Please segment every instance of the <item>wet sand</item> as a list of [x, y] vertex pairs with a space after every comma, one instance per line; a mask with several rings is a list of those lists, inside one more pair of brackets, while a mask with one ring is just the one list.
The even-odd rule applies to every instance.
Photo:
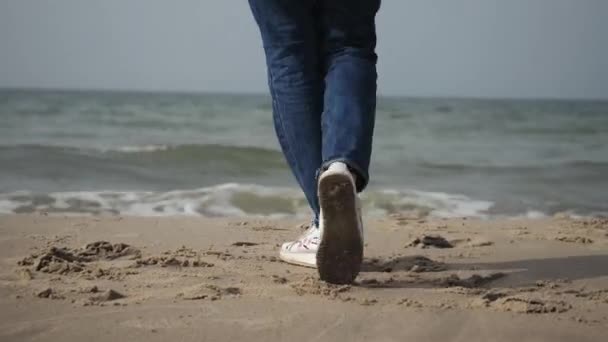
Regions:
[[259, 341], [333, 341], [338, 340], [367, 341], [604, 341], [608, 330], [608, 219], [573, 219], [569, 218], [480, 220], [468, 219], [422, 219], [405, 215], [367, 221], [365, 261], [355, 285], [338, 287], [318, 281], [315, 270], [283, 264], [277, 258], [279, 244], [298, 235], [302, 222], [288, 220], [106, 217], [55, 217], [40, 215], [0, 215], [0, 341], [96, 341], [119, 340], [142, 341], [197, 341], [236, 340]]

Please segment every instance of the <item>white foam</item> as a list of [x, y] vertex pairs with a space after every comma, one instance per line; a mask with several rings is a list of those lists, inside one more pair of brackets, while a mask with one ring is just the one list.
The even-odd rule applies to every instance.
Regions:
[[[25, 210], [64, 214], [71, 213], [83, 215], [113, 213], [136, 216], [172, 216], [176, 215], [197, 216], [219, 216], [242, 217], [247, 216], [270, 217], [296, 217], [307, 218], [311, 215], [300, 189], [283, 187], [268, 187], [250, 184], [227, 183], [215, 186], [189, 190], [177, 190], [165, 192], [125, 191], [98, 191], [62, 192], [42, 194], [51, 201], [35, 201], [42, 195], [24, 191], [5, 194], [0, 194], [0, 213], [7, 214]], [[362, 203], [368, 216], [382, 216], [395, 212], [414, 209], [419, 209], [435, 217], [487, 217], [489, 209], [493, 206], [492, 202], [473, 199], [463, 195], [413, 190], [384, 190], [376, 191], [372, 189], [362, 196]], [[20, 196], [18, 200], [12, 197]]]
[[165, 151], [167, 150], [171, 147], [167, 145], [143, 145], [141, 146], [122, 146], [114, 148], [107, 149], [106, 151], [116, 151], [126, 153], [150, 152], [161, 151]]
[[7, 214], [14, 213], [16, 209], [20, 206], [20, 202], [10, 200], [6, 198], [1, 198], [0, 201], [0, 214]]
[[524, 217], [526, 218], [535, 219], [542, 218], [546, 218], [547, 216], [546, 214], [540, 211], [534, 210], [529, 210], [525, 213]]
[[[464, 195], [438, 192], [428, 192], [416, 190], [406, 190], [400, 191], [389, 189], [378, 192], [382, 194], [390, 196], [390, 206], [394, 208], [418, 208], [428, 210], [430, 215], [436, 217], [487, 217], [487, 211], [495, 204], [492, 202], [472, 199]], [[365, 203], [366, 197], [373, 197], [374, 195], [365, 194], [363, 197]], [[390, 213], [386, 208], [384, 214]]]

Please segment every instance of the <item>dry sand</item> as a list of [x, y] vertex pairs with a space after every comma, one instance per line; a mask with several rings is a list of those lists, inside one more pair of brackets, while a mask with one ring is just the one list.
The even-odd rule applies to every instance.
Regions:
[[467, 219], [430, 220], [396, 216], [367, 222], [365, 261], [362, 272], [353, 286], [332, 286], [318, 281], [315, 270], [287, 265], [277, 259], [278, 244], [297, 235], [300, 229], [295, 221], [206, 219], [196, 218], [62, 217], [0, 215], [0, 341], [217, 341], [221, 340], [274, 341], [553, 341], [606, 341], [608, 333], [608, 219], [509, 219], [488, 221]]

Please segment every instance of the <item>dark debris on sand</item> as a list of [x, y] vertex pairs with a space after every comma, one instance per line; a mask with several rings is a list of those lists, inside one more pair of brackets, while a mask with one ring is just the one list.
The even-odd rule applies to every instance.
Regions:
[[493, 281], [504, 277], [506, 274], [498, 272], [500, 273], [493, 273], [486, 276], [483, 276], [476, 274], [466, 278], [461, 278], [455, 274], [453, 274], [445, 278], [439, 280], [439, 284], [443, 286], [450, 287], [455, 287], [474, 288], [481, 287]]
[[396, 256], [388, 258], [374, 258], [365, 260], [362, 266], [362, 271], [367, 272], [382, 272], [407, 271], [416, 273], [429, 272], [439, 272], [447, 269], [447, 265], [441, 262], [438, 262], [423, 256]]
[[421, 237], [417, 238], [408, 244], [407, 247], [432, 248], [430, 247], [439, 248], [453, 248], [454, 246], [448, 241], [440, 235], [424, 235]]

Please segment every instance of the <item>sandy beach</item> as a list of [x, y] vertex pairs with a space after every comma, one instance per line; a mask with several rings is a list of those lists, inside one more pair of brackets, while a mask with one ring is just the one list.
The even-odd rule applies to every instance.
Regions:
[[425, 219], [397, 216], [367, 222], [364, 269], [353, 286], [333, 286], [318, 281], [315, 270], [287, 265], [276, 258], [279, 243], [296, 235], [302, 223], [291, 220], [246, 220], [197, 218], [75, 217], [32, 215], [6, 215], [0, 217], [0, 341], [96, 341], [119, 340], [142, 341], [215, 341], [219, 340], [362, 341], [604, 341], [608, 325], [608, 219], [574, 219], [568, 218], [483, 220], [461, 219]]

